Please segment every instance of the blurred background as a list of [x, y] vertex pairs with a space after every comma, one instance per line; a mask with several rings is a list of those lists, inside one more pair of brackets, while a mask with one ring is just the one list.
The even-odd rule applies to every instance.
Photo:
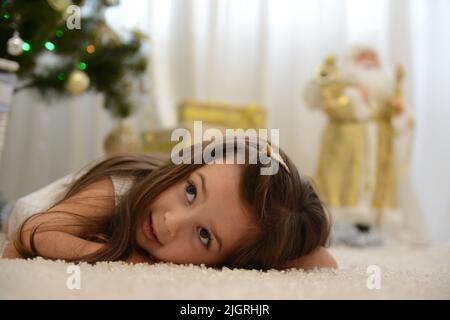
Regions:
[[[401, 227], [406, 226], [421, 239], [450, 244], [450, 97], [447, 80], [450, 70], [450, 1], [444, 0], [245, 0], [96, 0], [87, 1], [54, 0], [16, 1], [1, 0], [0, 35], [1, 60], [0, 95], [1, 132], [0, 192], [2, 203], [8, 203], [82, 167], [105, 154], [120, 151], [167, 152], [170, 148], [170, 131], [193, 120], [203, 120], [216, 127], [280, 128], [280, 145], [298, 166], [300, 172], [311, 177], [320, 176], [320, 166], [336, 166], [337, 160], [325, 156], [333, 146], [348, 156], [348, 145], [340, 147], [337, 137], [341, 129], [337, 128], [326, 142], [323, 134], [336, 115], [330, 111], [329, 98], [353, 95], [342, 86], [328, 95], [328, 84], [356, 85], [332, 78], [334, 67], [343, 75], [345, 59], [364, 59], [385, 70], [394, 88], [393, 93], [413, 115], [415, 126], [410, 126], [408, 138], [391, 141], [401, 145], [385, 151], [392, 156], [388, 165], [401, 158], [405, 168], [389, 186], [396, 190], [395, 208], [401, 215]], [[347, 242], [363, 246], [378, 243], [376, 238], [355, 236]], [[359, 164], [343, 160], [348, 165], [332, 167], [344, 174]], [[364, 116], [352, 118], [360, 127], [348, 135], [350, 140], [362, 129]], [[367, 234], [366, 225], [352, 218], [360, 234]], [[371, 100], [371, 91], [359, 90], [363, 100]], [[381, 224], [388, 229], [389, 218]], [[352, 110], [360, 116], [366, 111]], [[370, 209], [382, 209], [384, 203]], [[377, 223], [367, 222], [374, 229]], [[359, 147], [367, 145], [364, 139]]]

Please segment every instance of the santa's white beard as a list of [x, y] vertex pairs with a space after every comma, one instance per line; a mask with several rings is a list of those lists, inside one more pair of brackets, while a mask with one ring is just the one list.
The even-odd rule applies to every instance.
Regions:
[[392, 96], [393, 92], [393, 84], [392, 80], [389, 76], [386, 71], [381, 68], [369, 68], [356, 64], [345, 66], [342, 69], [342, 79], [347, 82], [365, 87], [368, 91], [370, 101], [377, 103], [385, 103], [388, 98]]

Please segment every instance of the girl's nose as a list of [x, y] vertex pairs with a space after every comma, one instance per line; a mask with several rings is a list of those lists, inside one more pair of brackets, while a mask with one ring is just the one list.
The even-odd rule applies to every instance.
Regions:
[[164, 214], [164, 222], [168, 233], [170, 237], [170, 238], [174, 238], [188, 223], [188, 218], [186, 214], [184, 214], [172, 211], [169, 211]]

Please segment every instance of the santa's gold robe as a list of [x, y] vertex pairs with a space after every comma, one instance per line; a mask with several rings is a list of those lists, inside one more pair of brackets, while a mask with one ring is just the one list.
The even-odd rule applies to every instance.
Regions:
[[[321, 90], [321, 106], [330, 119], [323, 133], [318, 166], [314, 180], [321, 196], [325, 203], [331, 207], [354, 207], [359, 205], [362, 196], [367, 197], [366, 190], [369, 194], [371, 208], [397, 207], [396, 192], [396, 174], [393, 147], [394, 131], [391, 123], [392, 115], [390, 105], [378, 106], [370, 116], [363, 119], [357, 117], [351, 99], [345, 94], [342, 87], [330, 86], [324, 86]], [[370, 137], [368, 130], [368, 124], [375, 124], [376, 129], [375, 150], [375, 165], [370, 169], [369, 162], [368, 145]], [[366, 178], [371, 174], [373, 178], [371, 187], [363, 185], [372, 180]]]

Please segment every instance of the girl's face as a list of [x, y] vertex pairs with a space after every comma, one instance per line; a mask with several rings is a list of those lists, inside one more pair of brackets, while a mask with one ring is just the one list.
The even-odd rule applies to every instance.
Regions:
[[240, 169], [238, 165], [228, 164], [212, 164], [206, 165], [195, 171], [185, 180], [174, 185], [159, 195], [149, 206], [148, 214], [144, 214], [138, 221], [136, 232], [136, 240], [138, 245], [153, 257], [160, 261], [184, 264], [204, 264], [210, 266], [220, 265], [228, 255], [238, 248], [245, 236], [256, 236], [257, 229], [251, 218], [251, 214], [243, 205], [240, 199], [239, 190]]

